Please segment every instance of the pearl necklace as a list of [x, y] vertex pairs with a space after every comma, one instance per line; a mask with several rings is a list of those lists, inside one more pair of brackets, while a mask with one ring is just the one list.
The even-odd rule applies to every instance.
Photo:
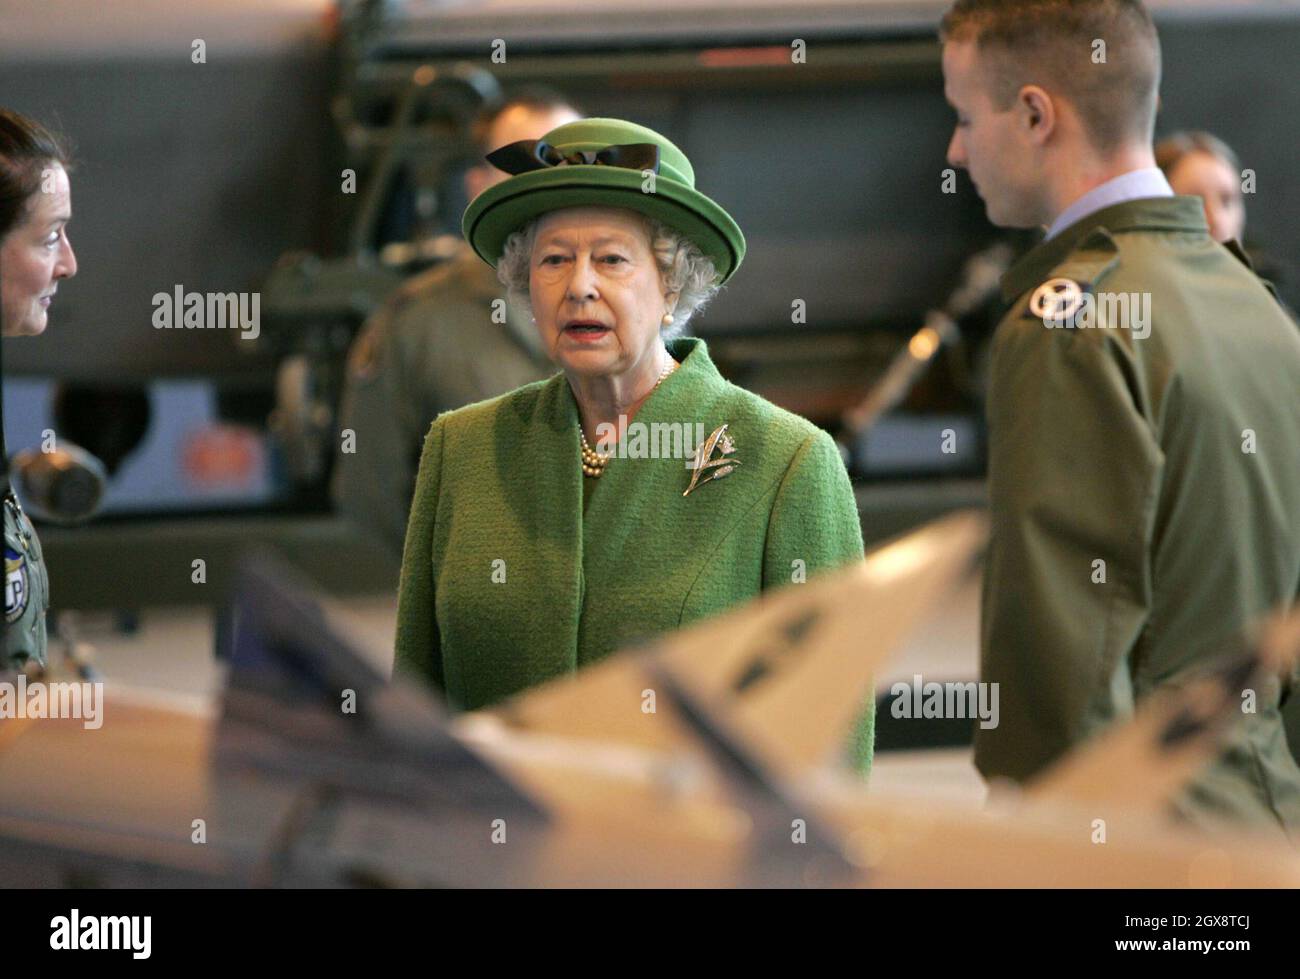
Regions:
[[[613, 453], [602, 454], [591, 448], [585, 437], [580, 420], [579, 428], [581, 452], [581, 467], [585, 476], [596, 478], [601, 476]], [[646, 397], [648, 398], [680, 364], [670, 358], [670, 364], [664, 370]]]

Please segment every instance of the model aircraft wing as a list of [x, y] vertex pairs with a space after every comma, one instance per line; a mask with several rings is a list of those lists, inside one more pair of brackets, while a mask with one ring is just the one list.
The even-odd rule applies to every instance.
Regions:
[[740, 729], [758, 742], [760, 755], [783, 768], [820, 765], [837, 757], [868, 700], [874, 696], [873, 678], [906, 637], [971, 565], [986, 539], [986, 519], [976, 511], [962, 511], [933, 522], [876, 549], [853, 566], [769, 593], [731, 612], [666, 636], [650, 648], [618, 656], [511, 700], [490, 713], [516, 729], [582, 739], [614, 741], [661, 751], [690, 750], [697, 741], [673, 709], [659, 705], [654, 682], [655, 670], [665, 668], [703, 704], [726, 703]]
[[218, 636], [231, 665], [215, 742], [218, 770], [249, 771], [268, 777], [303, 779], [332, 789], [458, 807], [483, 807], [492, 811], [541, 816], [541, 810], [526, 793], [450, 732], [446, 712], [425, 693], [399, 678], [391, 682], [330, 625], [310, 589], [291, 568], [267, 553], [244, 562], [232, 618]]
[[1241, 653], [1226, 657], [1219, 664], [1181, 685], [1151, 696], [1131, 721], [1115, 725], [1070, 754], [1032, 783], [1026, 792], [1027, 799], [1046, 802], [1065, 801], [1159, 819], [1186, 784], [1217, 756], [1253, 695], [1277, 676], [1292, 671], [1300, 657], [1300, 609], [1300, 605], [1287, 612], [1279, 612], [1262, 626], [1256, 639]]

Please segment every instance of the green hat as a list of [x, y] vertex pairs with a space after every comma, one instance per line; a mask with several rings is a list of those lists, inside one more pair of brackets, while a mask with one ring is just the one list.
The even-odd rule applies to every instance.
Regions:
[[[675, 144], [653, 130], [621, 119], [589, 118], [559, 126], [540, 139], [510, 143], [487, 156], [489, 162], [514, 176], [484, 191], [469, 204], [463, 219], [463, 234], [478, 255], [495, 268], [508, 236], [539, 215], [562, 208], [580, 206], [615, 206], [640, 212], [682, 233], [712, 259], [723, 282], [740, 266], [745, 252], [745, 238], [734, 220], [720, 205], [695, 189], [695, 175], [689, 160]], [[645, 171], [656, 174], [652, 186]]]

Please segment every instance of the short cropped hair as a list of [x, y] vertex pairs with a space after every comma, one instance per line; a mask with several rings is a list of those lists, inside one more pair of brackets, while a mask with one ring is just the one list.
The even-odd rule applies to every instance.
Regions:
[[1067, 97], [1076, 108], [1094, 148], [1106, 154], [1136, 140], [1149, 146], [1153, 133], [1161, 69], [1160, 43], [1152, 19], [1140, 0], [957, 0], [941, 21], [941, 38], [945, 41], [974, 41], [988, 69], [989, 93], [998, 109], [1009, 109], [1023, 85], [1036, 84]]
[[[666, 340], [679, 335], [692, 315], [700, 310], [719, 290], [719, 276], [712, 260], [680, 232], [656, 220], [646, 217], [645, 222], [658, 269], [666, 292], [679, 294], [673, 311], [674, 323], [662, 328], [661, 333]], [[520, 308], [525, 308], [529, 302], [531, 255], [538, 225], [535, 219], [507, 237], [497, 269], [498, 278], [506, 289], [508, 301]]]
[[1241, 168], [1238, 156], [1227, 144], [1217, 137], [1204, 131], [1181, 131], [1173, 134], [1160, 141], [1155, 148], [1155, 161], [1166, 177], [1170, 177], [1180, 161], [1188, 155], [1197, 152], [1205, 153], [1222, 161], [1234, 172], [1239, 172]]

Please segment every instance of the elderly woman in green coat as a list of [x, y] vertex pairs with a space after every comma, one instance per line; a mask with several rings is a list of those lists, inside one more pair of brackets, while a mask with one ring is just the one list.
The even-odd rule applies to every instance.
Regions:
[[[833, 441], [816, 426], [722, 379], [702, 340], [672, 337], [738, 268], [746, 248], [740, 229], [724, 209], [696, 189], [693, 168], [679, 148], [652, 130], [619, 119], [586, 119], [559, 127], [539, 140], [510, 144], [487, 158], [513, 176], [475, 198], [464, 216], [464, 234], [478, 255], [496, 268], [512, 300], [528, 305], [541, 342], [561, 373], [505, 395], [438, 416], [426, 437], [406, 537], [399, 597], [396, 667], [434, 684], [454, 707], [474, 710], [592, 663], [628, 645], [728, 610], [770, 590], [861, 559], [864, 548], [851, 484]], [[852, 763], [868, 770], [875, 724], [870, 703], [856, 731], [847, 733]]]

